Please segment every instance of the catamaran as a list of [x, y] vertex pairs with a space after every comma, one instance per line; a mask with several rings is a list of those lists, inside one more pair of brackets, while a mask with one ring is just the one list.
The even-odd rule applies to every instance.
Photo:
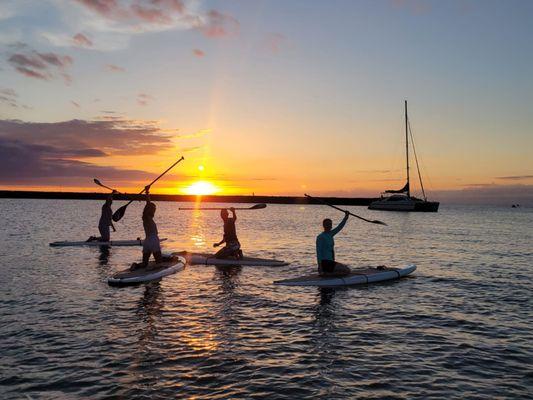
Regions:
[[[437, 212], [439, 207], [439, 202], [432, 201], [428, 201], [424, 190], [417, 157], [408, 117], [407, 106], [407, 101], [405, 101], [405, 129], [406, 151], [406, 175], [407, 181], [403, 188], [396, 190], [387, 190], [381, 194], [381, 198], [371, 203], [367, 208], [377, 210], [400, 211], [431, 212]], [[423, 199], [421, 199], [411, 196], [410, 183], [409, 150], [409, 135], [413, 144], [413, 148], [417, 169]]]

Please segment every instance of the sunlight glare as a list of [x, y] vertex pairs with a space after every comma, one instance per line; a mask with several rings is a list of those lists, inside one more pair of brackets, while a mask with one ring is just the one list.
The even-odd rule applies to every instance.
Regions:
[[191, 195], [208, 195], [213, 194], [219, 191], [219, 190], [216, 186], [209, 182], [205, 181], [198, 181], [193, 183], [189, 186], [184, 189], [184, 193]]

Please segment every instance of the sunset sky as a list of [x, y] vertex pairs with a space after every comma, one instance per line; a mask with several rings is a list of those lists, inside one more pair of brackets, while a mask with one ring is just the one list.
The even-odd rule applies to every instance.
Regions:
[[438, 199], [457, 194], [513, 195], [515, 199], [533, 198], [533, 0], [481, 1], [370, 0], [366, 1], [258, 0], [207, 1], [165, 0], [1, 0], [0, 5], [0, 189], [101, 191], [92, 181], [93, 177], [122, 190], [137, 191], [183, 154], [186, 160], [153, 188], [153, 192], [180, 193], [198, 189], [224, 194], [301, 195], [305, 192], [327, 195], [374, 196], [384, 189], [404, 186], [403, 100], [408, 99], [412, 129], [430, 197]]

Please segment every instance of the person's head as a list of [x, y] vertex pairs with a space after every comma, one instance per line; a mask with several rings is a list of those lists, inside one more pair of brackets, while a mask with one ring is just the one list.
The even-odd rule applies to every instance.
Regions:
[[111, 195], [106, 199], [106, 205], [111, 206], [113, 201], [113, 199]]
[[221, 219], [222, 218], [225, 222], [228, 218], [229, 214], [227, 209], [222, 209], [220, 212]]
[[332, 220], [328, 218], [324, 219], [322, 224], [323, 224], [324, 231], [327, 232], [331, 231], [332, 227]]
[[151, 203], [150, 201], [145, 207], [143, 213], [143, 218], [149, 217], [147, 218], [153, 218], [155, 215], [156, 210], [156, 206], [155, 203]]

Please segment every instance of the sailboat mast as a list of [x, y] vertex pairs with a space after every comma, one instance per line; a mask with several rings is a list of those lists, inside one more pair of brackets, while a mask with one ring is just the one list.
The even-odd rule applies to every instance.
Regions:
[[406, 162], [407, 182], [407, 196], [410, 197], [410, 185], [409, 166], [409, 152], [408, 131], [408, 121], [407, 104], [407, 100], [405, 100], [405, 129], [406, 149]]

